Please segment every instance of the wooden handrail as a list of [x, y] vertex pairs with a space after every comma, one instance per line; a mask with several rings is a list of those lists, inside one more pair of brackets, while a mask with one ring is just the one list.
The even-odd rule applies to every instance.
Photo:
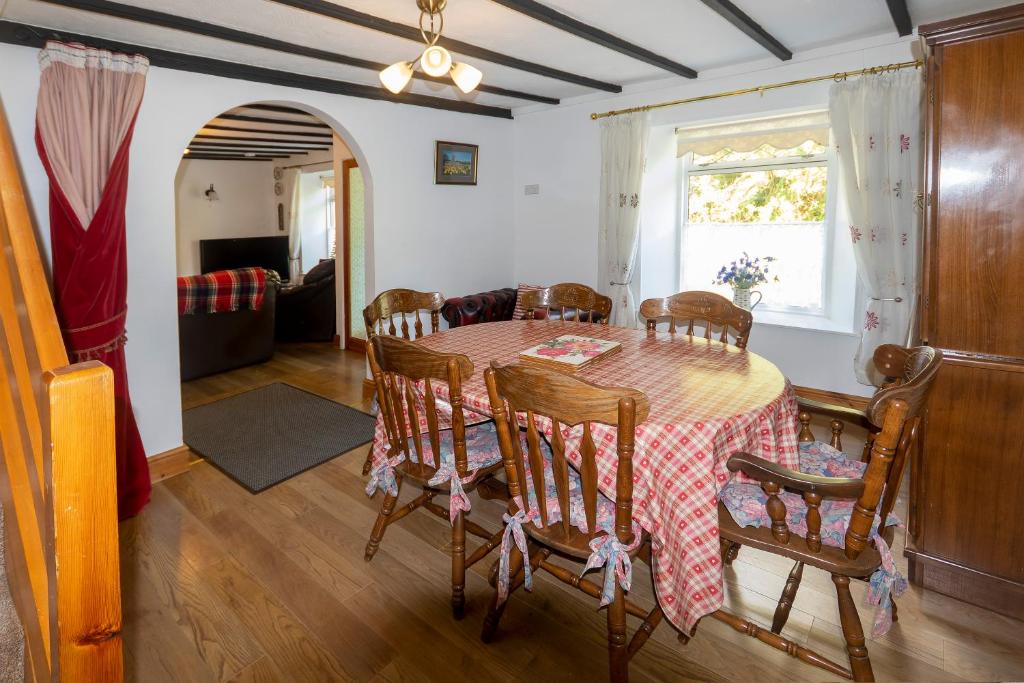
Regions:
[[113, 378], [110, 369], [96, 361], [69, 366], [4, 114], [0, 109], [0, 330], [0, 442], [3, 460], [0, 469], [0, 503], [5, 508], [7, 572], [14, 604], [24, 632], [26, 680], [119, 681], [123, 679], [117, 516]]

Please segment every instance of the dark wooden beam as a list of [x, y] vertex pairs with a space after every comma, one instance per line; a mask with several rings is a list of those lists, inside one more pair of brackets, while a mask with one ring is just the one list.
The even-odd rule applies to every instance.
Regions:
[[327, 151], [325, 150], [307, 150], [303, 149], [297, 150], [257, 148], [239, 147], [230, 147], [226, 148], [202, 146], [193, 143], [187, 146], [194, 152], [200, 153], [223, 154], [232, 154], [234, 155], [252, 153], [259, 154], [284, 154], [288, 155], [297, 154], [307, 154], [312, 151]]
[[183, 54], [86, 35], [72, 33], [8, 21], [0, 20], [0, 43], [42, 48], [49, 39], [80, 42], [111, 51], [143, 54], [153, 66], [234, 79], [355, 97], [506, 119], [513, 118], [510, 109], [411, 93], [395, 95], [379, 87], [304, 75]]
[[252, 143], [252, 142], [281, 144], [299, 148], [308, 147], [311, 145], [302, 145], [300, 140], [293, 140], [277, 138], [267, 138], [244, 136], [231, 136], [205, 133], [195, 134], [194, 138], [218, 140], [219, 141], [228, 141]]
[[704, 4], [745, 34], [781, 60], [786, 61], [792, 59], [792, 52], [754, 20], [729, 0], [701, 0]]
[[[265, 129], [231, 126], [219, 124], [213, 124], [207, 123], [202, 128], [217, 130], [274, 135], [283, 135], [294, 136], [302, 138], [324, 138], [324, 142], [328, 141], [332, 139], [332, 133], [318, 133], [302, 131], [295, 131], [276, 129]], [[302, 140], [295, 140], [298, 142]]]
[[549, 25], [582, 38], [588, 41], [665, 70], [687, 78], [696, 78], [698, 74], [695, 70], [602, 30], [577, 20], [554, 9], [533, 0], [493, 0], [494, 2]]
[[[439, 44], [454, 52], [542, 76], [576, 84], [587, 88], [616, 93], [623, 91], [621, 86], [605, 82], [527, 61], [454, 39], [442, 37]], [[279, 3], [356, 25], [375, 30], [416, 42], [422, 45], [423, 41], [418, 27], [401, 24], [345, 7], [326, 0], [271, 0]], [[410, 3], [411, 10], [415, 11], [415, 7]]]
[[905, 36], [910, 35], [913, 31], [913, 23], [911, 18], [906, 0], [886, 0], [890, 14], [899, 36]]
[[296, 114], [307, 116], [314, 116], [311, 114], [303, 110], [291, 107], [279, 105], [273, 105], [258, 103], [248, 104], [242, 105], [238, 108], [253, 109], [272, 112]]
[[[104, 0], [40, 0], [55, 5], [111, 16], [255, 47], [347, 65], [379, 72], [388, 65], [370, 60], [363, 59], [316, 48], [287, 42], [264, 36], [157, 11]], [[483, 92], [514, 98], [553, 104], [560, 103], [557, 99], [482, 83], [477, 89]], [[413, 77], [431, 82], [440, 80], [418, 72]]]
[[256, 151], [279, 152], [289, 152], [328, 151], [332, 147], [300, 147], [290, 148], [271, 144], [267, 145], [258, 143], [246, 143], [235, 145], [212, 142], [196, 141], [192, 141], [189, 146], [199, 148], [208, 148], [212, 150], [229, 151]]
[[227, 157], [189, 154], [182, 156], [182, 160], [208, 160], [231, 161], [273, 161], [274, 158], [255, 157], [235, 156], [229, 156]]
[[309, 121], [303, 121], [288, 119], [252, 116], [237, 114], [231, 114], [223, 113], [214, 118], [233, 121], [275, 124], [283, 124], [291, 126], [304, 127], [311, 127], [331, 130], [331, 126], [325, 123]]

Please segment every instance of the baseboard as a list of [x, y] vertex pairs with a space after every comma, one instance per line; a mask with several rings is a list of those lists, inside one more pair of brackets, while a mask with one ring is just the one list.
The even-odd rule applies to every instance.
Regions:
[[153, 456], [148, 459], [151, 482], [156, 483], [185, 472], [193, 465], [202, 459], [195, 455], [186, 444], [178, 447]]
[[1009, 580], [920, 552], [909, 542], [903, 554], [908, 558], [909, 580], [915, 585], [1024, 621], [1024, 583]]
[[794, 391], [799, 397], [814, 401], [847, 407], [859, 410], [864, 410], [870, 402], [870, 398], [825, 390], [799, 386], [794, 386]]

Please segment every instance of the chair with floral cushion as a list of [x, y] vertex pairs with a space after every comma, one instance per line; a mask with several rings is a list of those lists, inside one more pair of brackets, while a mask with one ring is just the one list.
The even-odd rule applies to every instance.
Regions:
[[521, 301], [517, 302], [516, 309], [525, 311], [523, 318], [529, 320], [539, 317], [591, 323], [609, 324], [613, 301], [608, 297], [600, 294], [588, 286], [575, 283], [561, 283], [541, 289], [521, 291], [519, 295]]
[[[796, 560], [776, 609], [770, 632], [744, 619], [721, 610], [711, 615], [732, 627], [833, 674], [859, 681], [874, 680], [860, 620], [849, 587], [850, 579], [869, 580], [869, 600], [877, 606], [873, 634], [884, 634], [896, 618], [894, 598], [906, 588], [906, 581], [898, 574], [889, 547], [899, 521], [892, 514], [909, 454], [915, 451], [922, 407], [942, 360], [941, 352], [930, 347], [905, 348], [883, 344], [874, 354], [874, 365], [888, 382], [874, 395], [864, 413], [833, 407], [827, 413], [862, 418], [875, 430], [868, 438], [869, 458], [864, 462], [849, 458], [832, 445], [815, 441], [809, 429], [810, 415], [801, 414], [800, 471], [789, 470], [754, 455], [738, 452], [729, 459], [727, 466], [760, 484], [733, 480], [720, 491], [719, 519], [724, 563], [731, 564], [741, 546], [748, 546]], [[802, 578], [805, 563], [829, 572], [837, 591], [840, 619], [850, 664], [849, 669], [781, 636]], [[833, 445], [839, 446], [840, 423], [833, 422]], [[924, 455], [916, 452], [916, 462], [921, 463]]]
[[686, 334], [693, 336], [695, 332], [695, 325], [704, 327], [704, 338], [712, 339], [713, 328], [720, 328], [719, 341], [728, 343], [730, 328], [734, 334], [734, 345], [740, 348], [746, 348], [749, 338], [753, 320], [750, 312], [735, 305], [724, 297], [715, 293], [703, 291], [690, 291], [678, 293], [662, 299], [648, 299], [642, 302], [639, 311], [641, 318], [645, 320], [648, 331], [656, 330], [659, 322], [668, 322], [668, 332], [675, 333], [678, 327], [686, 326]]
[[[625, 598], [631, 582], [633, 559], [649, 550], [648, 538], [632, 518], [634, 429], [637, 422], [645, 420], [649, 409], [647, 396], [633, 389], [599, 387], [559, 372], [520, 365], [498, 367], [493, 362], [485, 377], [500, 444], [510, 496], [495, 583], [496, 590], [482, 629], [482, 640], [491, 642], [510, 593], [522, 585], [532, 591], [532, 572], [541, 569], [608, 606], [607, 619], [611, 681], [627, 681], [629, 662], [664, 616], [658, 607], [649, 613]], [[605, 497], [598, 489], [596, 448], [591, 429], [594, 422], [617, 427], [615, 500]], [[551, 553], [584, 564], [583, 572], [604, 566], [604, 581], [600, 585], [548, 560]], [[626, 614], [641, 618], [642, 623], [630, 641], [626, 639]], [[579, 468], [570, 463], [565, 441], [578, 442]], [[525, 421], [525, 444], [520, 436], [520, 420]]]
[[[379, 294], [362, 312], [368, 340], [377, 335], [399, 335], [406, 340], [425, 336], [421, 311], [429, 313], [430, 333], [436, 333], [439, 329], [439, 315], [444, 302], [444, 296], [439, 292], [421, 292], [409, 289], [390, 289]], [[372, 451], [367, 455], [363, 468], [363, 475], [368, 475], [372, 462]], [[409, 323], [409, 317], [413, 319], [412, 338]]]
[[[503, 531], [493, 533], [464, 518], [472, 507], [468, 495], [482, 481], [503, 467], [494, 422], [466, 426], [460, 386], [474, 373], [473, 363], [464, 355], [438, 353], [397, 337], [377, 335], [372, 338], [368, 347], [368, 356], [377, 391], [388, 444], [386, 453], [376, 453], [366, 491], [371, 497], [378, 489], [385, 495], [365, 552], [365, 560], [370, 561], [376, 553], [387, 528], [416, 509], [421, 507], [449, 521], [452, 527], [452, 607], [455, 618], [460, 619], [464, 613], [465, 570], [482, 559], [501, 542]], [[408, 480], [423, 489], [420, 495], [396, 512], [395, 507], [401, 486]], [[467, 531], [486, 540], [467, 559], [465, 535]], [[448, 396], [447, 402], [436, 399], [434, 382], [446, 383]], [[432, 500], [439, 495], [449, 496], [449, 506], [443, 507]]]

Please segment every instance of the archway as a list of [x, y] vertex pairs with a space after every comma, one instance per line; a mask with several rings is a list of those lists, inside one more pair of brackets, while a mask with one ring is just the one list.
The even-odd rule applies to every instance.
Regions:
[[[325, 112], [298, 102], [264, 101], [244, 104], [222, 112], [200, 127], [185, 149], [175, 180], [175, 207], [178, 276], [185, 276], [252, 265], [278, 272], [283, 284], [278, 293], [274, 338], [280, 341], [324, 342], [359, 348], [362, 335], [361, 312], [366, 291], [372, 291], [372, 184], [366, 158], [347, 130]], [[183, 380], [257, 362], [270, 346], [234, 345], [232, 350], [197, 365], [190, 361], [187, 336], [195, 320], [178, 317]], [[198, 344], [203, 354], [217, 356], [215, 345]]]

